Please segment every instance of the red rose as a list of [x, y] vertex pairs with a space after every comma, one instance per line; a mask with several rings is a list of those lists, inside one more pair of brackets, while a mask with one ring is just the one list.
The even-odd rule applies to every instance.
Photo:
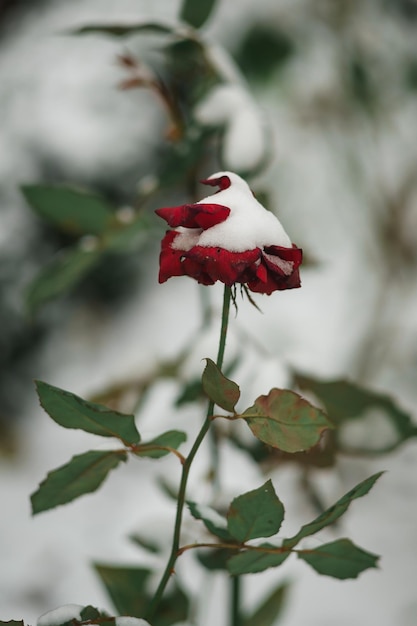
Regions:
[[250, 291], [269, 294], [274, 291], [300, 287], [299, 267], [302, 261], [302, 250], [293, 245], [277, 218], [256, 200], [246, 182], [233, 172], [220, 172], [201, 182], [221, 188], [216, 193], [193, 204], [158, 209], [156, 213], [166, 221], [170, 227], [162, 241], [160, 259], [159, 283], [164, 282], [173, 276], [187, 275], [206, 285], [214, 284], [218, 280], [229, 286], [238, 283], [246, 284]]

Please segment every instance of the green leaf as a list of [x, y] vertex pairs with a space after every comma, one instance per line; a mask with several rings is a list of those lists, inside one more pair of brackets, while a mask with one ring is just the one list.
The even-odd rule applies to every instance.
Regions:
[[192, 515], [195, 519], [202, 520], [208, 530], [216, 536], [225, 541], [234, 541], [227, 529], [227, 520], [215, 510], [208, 506], [195, 503], [188, 500], [187, 504]]
[[160, 458], [169, 454], [170, 452], [169, 448], [177, 450], [180, 445], [186, 441], [187, 437], [183, 431], [171, 430], [162, 434], [150, 441], [135, 446], [134, 454], [138, 456], [154, 458]]
[[[369, 431], [374, 430], [375, 436], [370, 438], [367, 434], [360, 439], [366, 443], [348, 447], [356, 452], [388, 452], [394, 450], [406, 440], [417, 436], [417, 426], [410, 415], [401, 409], [394, 400], [387, 395], [369, 390], [351, 382], [342, 380], [328, 381], [322, 381], [315, 378], [296, 374], [295, 381], [301, 388], [311, 390], [324, 406], [330, 418], [339, 426], [343, 427], [348, 422], [363, 423], [363, 426], [369, 425]], [[344, 428], [337, 428], [336, 435], [338, 442], [338, 447], [343, 450], [347, 449], [344, 439]]]
[[68, 292], [97, 264], [103, 253], [99, 250], [94, 250], [90, 251], [79, 248], [62, 251], [42, 270], [29, 286], [26, 296], [26, 302], [29, 313], [34, 314], [43, 305], [50, 300]]
[[131, 534], [129, 538], [132, 542], [144, 549], [152, 553], [157, 554], [162, 551], [162, 547], [155, 541], [153, 541], [147, 537], [144, 537], [138, 533]]
[[152, 570], [134, 567], [122, 567], [109, 566], [102, 564], [94, 564], [94, 567], [105, 587], [118, 613], [135, 617], [142, 617], [146, 610], [149, 599], [146, 587]]
[[86, 191], [64, 186], [26, 185], [21, 188], [25, 198], [38, 215], [52, 223], [62, 231], [77, 234], [90, 234], [99, 235], [107, 229], [113, 220], [113, 211], [111, 206], [101, 197]]
[[254, 613], [243, 620], [243, 626], [272, 626], [276, 623], [285, 603], [289, 586], [289, 583], [282, 583], [269, 595], [266, 598], [259, 606]]
[[206, 361], [206, 366], [202, 376], [202, 385], [205, 393], [215, 404], [228, 411], [233, 412], [236, 404], [240, 396], [240, 391], [238, 385], [224, 376], [218, 367], [211, 359], [207, 358]]
[[[175, 401], [175, 406], [179, 407], [185, 404], [195, 402], [205, 398], [201, 377], [197, 377], [185, 383]], [[239, 364], [241, 360], [239, 356], [231, 361], [225, 369], [226, 376], [230, 376], [233, 372]]]
[[93, 434], [108, 437], [115, 437], [127, 444], [137, 444], [141, 439], [135, 425], [134, 416], [120, 413], [112, 410], [102, 405], [86, 401], [76, 395], [41, 381], [35, 381], [41, 406], [55, 422], [66, 428], [75, 429], [80, 429]]
[[176, 502], [178, 499], [178, 489], [175, 487], [167, 480], [162, 476], [157, 477], [157, 483], [159, 486], [162, 492], [171, 500], [172, 500]]
[[348, 539], [341, 539], [321, 546], [313, 550], [304, 550], [298, 551], [298, 557], [305, 561], [315, 569], [318, 573], [340, 579], [356, 578], [361, 572], [369, 568], [376, 568], [379, 557], [360, 548], [354, 544]]
[[363, 106], [365, 110], [371, 113], [377, 104], [377, 86], [368, 67], [361, 54], [354, 52], [347, 63], [347, 82], [348, 90], [357, 101], [358, 104]]
[[126, 453], [122, 451], [90, 451], [73, 457], [69, 463], [49, 473], [36, 492], [31, 497], [33, 515], [69, 502], [82, 495], [94, 491], [102, 484], [108, 473], [122, 461], [126, 461], [127, 457]]
[[186, 100], [187, 109], [189, 117], [190, 131], [182, 140], [169, 143], [164, 147], [163, 158], [158, 165], [158, 177], [162, 189], [168, 189], [181, 183], [190, 172], [206, 149], [209, 136], [214, 134], [212, 129], [202, 129], [192, 124], [191, 119], [196, 104], [207, 92], [212, 84], [215, 84], [216, 78], [213, 68], [209, 66], [203, 46], [198, 41], [185, 41], [178, 45], [166, 47], [165, 52], [168, 58], [170, 78], [174, 85], [182, 85], [188, 76], [187, 93], [182, 91], [176, 96], [182, 100]]
[[333, 426], [324, 413], [294, 392], [288, 390], [272, 389], [268, 395], [258, 397], [254, 405], [246, 410], [241, 416], [245, 420], [255, 436], [266, 444], [289, 453], [307, 450], [317, 444], [323, 431]]
[[115, 624], [115, 618], [110, 616], [94, 607], [90, 605], [86, 607], [81, 611], [81, 617], [82, 621], [99, 620], [98, 624]]
[[[147, 592], [147, 584], [151, 571], [146, 569], [133, 567], [118, 567], [96, 564], [95, 568], [106, 588], [116, 609], [119, 613], [133, 617], [141, 617], [145, 614], [151, 599]], [[175, 584], [172, 591], [164, 595], [152, 620], [152, 626], [170, 626], [175, 623], [185, 621], [188, 615], [189, 603], [188, 598], [178, 584]]]
[[331, 507], [326, 510], [311, 522], [303, 526], [297, 534], [293, 537], [284, 541], [284, 546], [292, 548], [302, 539], [316, 533], [325, 527], [334, 523], [348, 508], [353, 500], [362, 497], [368, 493], [383, 472], [379, 472], [361, 482], [348, 492]]
[[169, 593], [164, 594], [155, 614], [152, 619], [152, 626], [170, 626], [174, 624], [186, 622], [189, 614], [189, 607], [190, 603], [188, 598], [182, 589], [178, 584], [175, 584], [174, 589]]
[[182, 6], [180, 12], [180, 18], [195, 28], [201, 27], [208, 19], [216, 3], [216, 0], [183, 0]]
[[[285, 27], [281, 29], [277, 24], [271, 24], [267, 22], [253, 23], [245, 32], [234, 49], [234, 59], [248, 82], [262, 82], [266, 83], [271, 80], [292, 56], [295, 51], [294, 41], [289, 35], [289, 31]], [[267, 206], [257, 192], [256, 197], [263, 205]]]
[[234, 499], [231, 504], [227, 513], [228, 531], [237, 541], [243, 543], [251, 539], [262, 537], [269, 537], [277, 533], [281, 526], [284, 516], [284, 507], [276, 494], [270, 479], [263, 485], [257, 489], [246, 493]]
[[0, 625], [5, 626], [24, 626], [24, 621], [22, 620], [16, 620], [4, 621], [0, 620]]
[[77, 28], [69, 31], [69, 34], [75, 35], [92, 34], [102, 34], [117, 37], [121, 37], [138, 34], [179, 34], [181, 31], [177, 25], [160, 22], [146, 21], [129, 24], [92, 24]]
[[185, 383], [180, 393], [175, 401], [175, 405], [177, 408], [182, 406], [185, 404], [195, 402], [205, 397], [203, 394], [202, 384], [200, 378], [197, 378]]
[[236, 555], [236, 550], [228, 549], [215, 549], [211, 548], [209, 549], [201, 550], [197, 552], [197, 557], [199, 561], [206, 569], [210, 571], [227, 570], [227, 562], [231, 556]]
[[260, 572], [272, 567], [279, 567], [288, 557], [291, 552], [281, 552], [277, 551], [277, 546], [267, 543], [263, 543], [255, 549], [245, 550], [230, 558], [227, 564], [228, 570], [231, 575], [240, 575]]
[[124, 253], [129, 252], [133, 249], [137, 249], [139, 244], [145, 241], [145, 237], [149, 231], [149, 222], [145, 217], [141, 215], [128, 224], [122, 224], [118, 223], [113, 225], [112, 229], [105, 234], [102, 244], [106, 252], [111, 252]]

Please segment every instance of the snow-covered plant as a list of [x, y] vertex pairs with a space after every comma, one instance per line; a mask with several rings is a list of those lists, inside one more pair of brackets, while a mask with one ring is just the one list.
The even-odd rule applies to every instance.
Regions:
[[[186, 275], [207, 286], [219, 281], [224, 283], [223, 307], [216, 363], [208, 358], [201, 378], [201, 389], [207, 399], [206, 416], [188, 452], [178, 451], [186, 439], [186, 433], [176, 430], [166, 431], [149, 441], [143, 440], [135, 424], [135, 417], [83, 399], [69, 392], [40, 381], [36, 384], [41, 405], [53, 420], [62, 426], [118, 440], [118, 446], [111, 449], [89, 451], [74, 457], [65, 465], [49, 473], [31, 498], [34, 514], [69, 502], [98, 488], [111, 470], [132, 457], [157, 459], [173, 453], [180, 461], [181, 473], [176, 499], [176, 514], [171, 547], [158, 584], [153, 589], [147, 580], [151, 573], [148, 569], [127, 569], [107, 582], [116, 610], [127, 615], [148, 620], [153, 626], [161, 626], [189, 618], [190, 599], [174, 580], [174, 590], [166, 591], [181, 555], [192, 550], [212, 569], [225, 569], [233, 578], [235, 603], [231, 626], [242, 623], [242, 610], [238, 601], [240, 577], [281, 566], [292, 554], [306, 562], [319, 573], [341, 579], [356, 578], [362, 571], [376, 566], [378, 557], [343, 538], [312, 548], [303, 548], [300, 542], [334, 523], [355, 499], [368, 493], [381, 473], [376, 474], [358, 484], [334, 504], [289, 537], [278, 536], [284, 517], [285, 509], [270, 479], [256, 489], [243, 493], [232, 500], [224, 514], [213, 503], [190, 501], [187, 497], [187, 486], [190, 470], [201, 445], [218, 420], [246, 423], [255, 438], [269, 447], [288, 454], [304, 452], [318, 445], [324, 433], [334, 428], [334, 424], [324, 412], [292, 390], [273, 388], [257, 398], [250, 407], [236, 409], [241, 393], [239, 386], [222, 372], [225, 352], [231, 299], [236, 303], [236, 284], [264, 294], [300, 287], [301, 250], [292, 244], [279, 221], [256, 200], [246, 182], [236, 174], [228, 171], [212, 175], [204, 182], [221, 187], [220, 191], [199, 202], [156, 210], [172, 227], [163, 238], [160, 259], [160, 283], [170, 277]], [[111, 618], [93, 608], [72, 606], [51, 612], [40, 619], [39, 626], [52, 626], [70, 623], [76, 625], [114, 621], [118, 625], [120, 618]], [[183, 514], [186, 504], [193, 518], [201, 521], [208, 533], [205, 540], [188, 543], [181, 541]], [[213, 459], [214, 474], [217, 470], [215, 453]]]

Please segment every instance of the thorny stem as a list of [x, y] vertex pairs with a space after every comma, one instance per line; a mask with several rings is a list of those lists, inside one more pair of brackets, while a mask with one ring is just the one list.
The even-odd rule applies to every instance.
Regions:
[[[187, 483], [192, 463], [196, 454], [210, 427], [212, 421], [211, 419], [214, 409], [214, 402], [210, 399], [205, 420], [187, 457], [183, 465], [181, 478], [178, 495], [176, 516], [171, 550], [166, 567], [154, 596], [150, 603], [146, 614], [145, 619], [151, 620], [163, 595], [165, 589], [171, 575], [174, 571], [174, 567], [179, 554], [179, 546], [182, 518], [185, 501]], [[224, 290], [222, 318], [218, 352], [216, 364], [220, 370], [223, 363], [227, 332], [230, 307], [231, 291], [231, 287], [225, 286]]]

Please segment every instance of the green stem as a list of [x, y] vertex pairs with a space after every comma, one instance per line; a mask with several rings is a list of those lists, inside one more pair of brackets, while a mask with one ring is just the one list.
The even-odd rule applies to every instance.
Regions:
[[241, 601], [241, 578], [238, 576], [233, 576], [231, 579], [231, 616], [230, 622], [231, 626], [241, 626], [240, 599]]
[[[174, 571], [174, 567], [179, 554], [179, 547], [182, 518], [185, 501], [187, 483], [191, 466], [197, 452], [209, 429], [211, 424], [211, 419], [214, 409], [214, 402], [210, 400], [205, 420], [187, 457], [183, 465], [182, 472], [177, 501], [177, 507], [171, 552], [165, 569], [157, 589], [153, 598], [149, 605], [145, 619], [151, 620], [163, 595], [165, 589], [171, 575]], [[216, 364], [221, 369], [223, 362], [227, 332], [230, 307], [231, 291], [231, 287], [225, 286], [224, 290], [222, 318], [218, 352]]]

